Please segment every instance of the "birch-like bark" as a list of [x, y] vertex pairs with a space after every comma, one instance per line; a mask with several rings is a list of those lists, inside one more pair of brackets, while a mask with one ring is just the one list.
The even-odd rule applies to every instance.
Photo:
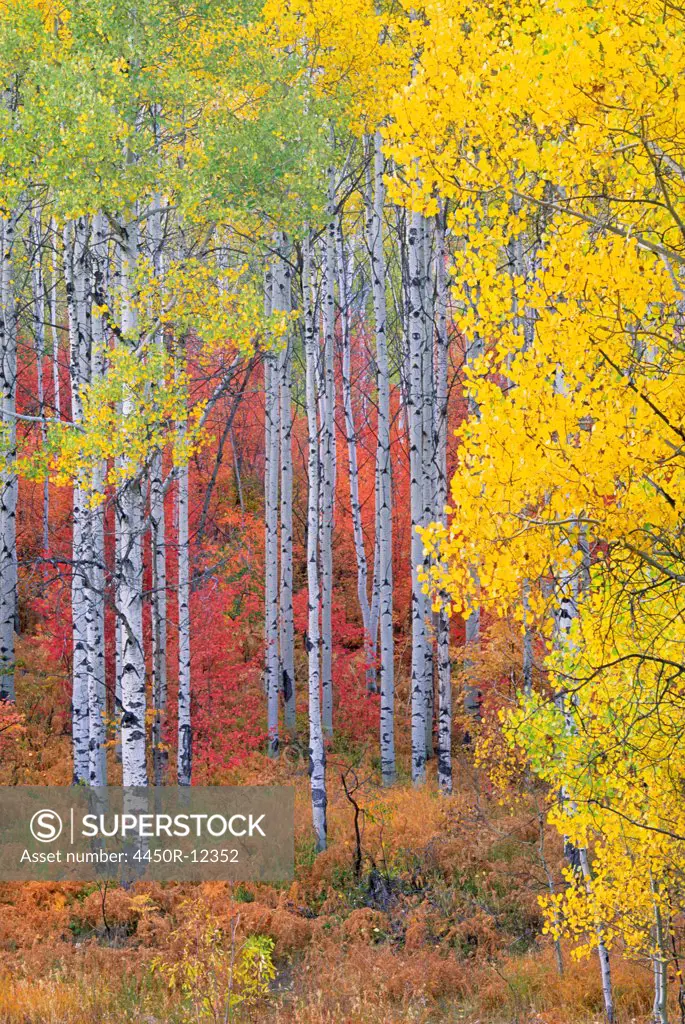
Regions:
[[[72, 568], [72, 717], [73, 783], [88, 783], [90, 778], [90, 712], [89, 701], [92, 671], [89, 630], [93, 609], [90, 599], [88, 573], [92, 564], [92, 540], [89, 510], [89, 487], [80, 472], [73, 484]], [[90, 380], [90, 327], [89, 323], [90, 297], [87, 263], [88, 241], [88, 227], [83, 217], [74, 222], [66, 224], [64, 230], [64, 264], [69, 332], [69, 357], [72, 421], [79, 425], [83, 420], [83, 392]]]
[[[163, 783], [168, 763], [168, 755], [162, 741], [167, 708], [167, 593], [165, 509], [162, 476], [162, 453], [156, 450], [152, 455], [150, 465], [150, 500], [152, 591], [151, 609], [152, 631], [152, 694], [153, 698], [152, 749], [154, 783], [157, 787]], [[163, 274], [163, 214], [160, 197], [155, 197], [149, 223], [151, 255], [156, 277], [161, 285]], [[160, 327], [156, 340], [158, 348], [164, 352], [164, 332]]]
[[[435, 364], [433, 291], [431, 279], [432, 263], [432, 221], [421, 217], [422, 229], [419, 236], [421, 247], [421, 306], [423, 325], [422, 371], [422, 485], [423, 501], [422, 524], [425, 528], [434, 520], [436, 513], [436, 493], [437, 477], [435, 439]], [[430, 759], [433, 755], [433, 726], [435, 695], [435, 661], [433, 647], [433, 630], [427, 625], [430, 621], [430, 600], [425, 600], [426, 628], [426, 643], [425, 654], [426, 660], [424, 697], [425, 707], [425, 734], [426, 756]]]
[[423, 559], [422, 542], [416, 528], [424, 525], [424, 419], [423, 415], [424, 395], [423, 357], [426, 345], [423, 309], [423, 219], [420, 213], [410, 212], [407, 235], [408, 300], [409, 305], [407, 330], [409, 362], [408, 405], [410, 460], [411, 549], [412, 567], [412, 653], [411, 686], [412, 780], [415, 785], [424, 784], [426, 777], [426, 717], [427, 657], [426, 600], [419, 578], [419, 569]]
[[653, 961], [654, 987], [653, 1016], [654, 1024], [668, 1024], [668, 969], [669, 959], [666, 949], [666, 932], [661, 908], [658, 899], [658, 889], [656, 883], [652, 880], [651, 885], [654, 901], [654, 925], [653, 934], [655, 951], [652, 957]]
[[[122, 763], [122, 734], [121, 723], [124, 712], [122, 698], [122, 692], [124, 641], [124, 620], [121, 612], [122, 602], [122, 537], [123, 533], [122, 520], [122, 508], [119, 494], [117, 492], [114, 503], [115, 548], [113, 585], [115, 612], [114, 635], [115, 643], [114, 728], [115, 738], [115, 761]], [[122, 270], [122, 247], [118, 243], [114, 245], [113, 261], [116, 292], [121, 292]], [[121, 457], [115, 457], [115, 469], [119, 472], [124, 472]], [[117, 416], [122, 416], [122, 401], [116, 403]]]
[[191, 693], [190, 583], [189, 552], [189, 467], [185, 462], [179, 469], [177, 489], [178, 575], [178, 725], [177, 778], [178, 785], [189, 786], [191, 782], [192, 768]]
[[[89, 604], [88, 641], [91, 673], [89, 679], [89, 780], [93, 787], [105, 786], [107, 782], [106, 743], [105, 611], [105, 526], [103, 505], [98, 502], [90, 511], [91, 549], [91, 567], [88, 575], [89, 585], [87, 596]], [[106, 221], [102, 213], [93, 217], [91, 247], [91, 281], [93, 305], [102, 305], [107, 291], [106, 283], [108, 254]], [[91, 363], [90, 372], [92, 380], [103, 379], [105, 372], [105, 325], [101, 316], [95, 314], [91, 319]], [[107, 467], [101, 462], [93, 471], [91, 491], [94, 496], [102, 495]]]
[[[603, 937], [604, 929], [600, 921], [595, 924], [597, 939], [597, 946], [604, 1005], [607, 1024], [613, 1024], [615, 1018], [611, 972], [609, 953]], [[581, 870], [588, 895], [591, 896], [592, 879], [586, 849], [579, 849], [578, 856]], [[658, 1024], [669, 1024], [666, 1020]]]
[[[148, 782], [146, 756], [146, 690], [143, 621], [143, 569], [142, 530], [144, 514], [144, 499], [140, 477], [124, 456], [123, 467], [130, 477], [121, 490], [119, 499], [120, 557], [119, 612], [122, 624], [121, 701], [122, 705], [121, 732], [123, 775], [123, 786], [146, 786]], [[133, 293], [139, 246], [137, 221], [131, 221], [121, 227], [120, 249], [121, 259], [121, 294], [122, 300], [121, 329], [126, 343], [136, 344], [137, 315], [133, 299]], [[122, 407], [123, 418], [133, 413], [132, 397], [125, 392]]]
[[16, 518], [18, 481], [14, 468], [16, 453], [17, 316], [13, 261], [17, 220], [12, 212], [7, 219], [1, 219], [2, 245], [0, 277], [0, 443], [2, 447], [0, 458], [0, 700], [15, 701], [15, 627], [18, 575], [16, 541]]
[[323, 410], [321, 436], [321, 550], [321, 590], [322, 606], [321, 629], [322, 651], [322, 717], [324, 733], [333, 736], [332, 623], [333, 576], [333, 519], [334, 515], [336, 446], [335, 427], [335, 382], [334, 363], [335, 341], [335, 182], [333, 169], [329, 171], [328, 214], [324, 243], [322, 315], [323, 325], [323, 392], [321, 404]]
[[49, 298], [49, 311], [52, 341], [52, 350], [51, 355], [54, 415], [59, 420], [61, 416], [61, 402], [59, 333], [58, 316], [59, 251], [61, 239], [54, 217], [51, 221], [52, 255], [51, 286], [48, 294]]
[[[448, 491], [447, 466], [448, 396], [448, 366], [449, 340], [447, 326], [446, 210], [439, 211], [436, 221], [435, 270], [436, 296], [435, 312], [436, 328], [436, 374], [434, 416], [436, 487], [436, 507], [435, 512], [437, 520], [444, 523]], [[452, 699], [450, 643], [450, 619], [442, 609], [437, 614], [436, 628], [438, 675], [438, 785], [444, 793], [452, 793]]]
[[[293, 470], [292, 447], [292, 367], [293, 345], [289, 330], [286, 345], [279, 354], [278, 364], [280, 478], [280, 568], [279, 605], [280, 683], [284, 706], [284, 728], [291, 737], [296, 733], [294, 636], [293, 591]], [[277, 255], [273, 271], [272, 311], [289, 314], [291, 310], [291, 270], [286, 251], [287, 240], [285, 235], [279, 235], [276, 240]]]
[[[480, 608], [477, 602], [472, 605], [471, 612], [465, 623], [465, 642], [468, 654], [464, 662], [465, 683], [464, 698], [464, 707], [467, 714], [474, 718], [479, 718], [481, 711], [481, 695], [479, 687], [473, 679], [474, 667], [473, 654], [480, 645]], [[484, 349], [483, 338], [475, 331], [472, 338], [467, 342], [465, 356], [466, 365], [471, 366], [483, 353]], [[469, 394], [467, 402], [467, 408], [469, 416], [480, 417], [480, 411], [473, 395]], [[476, 573], [472, 571], [474, 582], [478, 587], [479, 583]]]
[[376, 470], [376, 508], [378, 564], [378, 590], [380, 633], [380, 668], [381, 690], [380, 735], [381, 772], [384, 785], [392, 785], [396, 778], [394, 719], [395, 688], [394, 680], [393, 586], [392, 535], [392, 488], [390, 434], [390, 377], [387, 340], [386, 265], [383, 238], [383, 221], [385, 190], [383, 179], [384, 165], [380, 135], [376, 133], [373, 140], [373, 180], [367, 181], [367, 241], [370, 257], [375, 333], [378, 403]]
[[342, 390], [345, 430], [347, 448], [350, 501], [357, 572], [357, 594], [363, 625], [367, 684], [367, 689], [374, 693], [376, 689], [375, 650], [375, 637], [372, 632], [371, 611], [368, 593], [368, 564], [364, 540], [359, 487], [357, 436], [352, 398], [351, 375], [351, 342], [350, 299], [342, 229], [342, 218], [339, 214], [336, 223], [336, 247], [342, 350]]
[[318, 347], [315, 326], [312, 272], [311, 245], [308, 237], [304, 243], [303, 264], [303, 303], [305, 316], [306, 395], [308, 438], [307, 568], [308, 594], [308, 622], [306, 642], [308, 661], [309, 768], [313, 821], [317, 851], [325, 850], [327, 841], [326, 755], [321, 710], [321, 664], [319, 554], [320, 529], [319, 504], [319, 426], [317, 418], [318, 398]]
[[[40, 209], [31, 213], [29, 240], [30, 238], [33, 306], [33, 327], [36, 364], [37, 399], [41, 421], [41, 439], [44, 451], [47, 439], [47, 424], [45, 418], [45, 394], [43, 374], [43, 368], [45, 349], [45, 293], [42, 263], [42, 227]], [[49, 543], [49, 488], [47, 474], [43, 486], [42, 529], [42, 551], [47, 554]]]
[[121, 721], [123, 716], [122, 689], [124, 636], [124, 627], [123, 618], [120, 612], [122, 601], [121, 585], [122, 579], [122, 532], [121, 511], [120, 500], [116, 499], [114, 505], [115, 539], [114, 570], [114, 601], [116, 610], [114, 628], [115, 656], [114, 727], [115, 739], [114, 751], [116, 763], [122, 763]]
[[[279, 540], [278, 529], [280, 406], [279, 401], [278, 374], [274, 354], [266, 352], [264, 358], [265, 394], [265, 684], [267, 704], [268, 751], [271, 756], [276, 756], [279, 746], [279, 600], [278, 567]], [[265, 283], [265, 314], [270, 317], [272, 308], [273, 272], [270, 266], [267, 271]]]
[[[569, 634], [574, 620], [578, 614], [578, 594], [583, 578], [583, 569], [579, 573], [575, 570], [562, 572], [558, 584], [557, 593], [558, 597], [554, 618], [554, 643], [560, 647], [568, 647], [570, 643]], [[605, 1010], [608, 1024], [614, 1024], [614, 1008], [610, 961], [608, 949], [604, 940], [604, 924], [598, 919], [594, 922], [597, 944], [597, 948]], [[588, 897], [592, 895], [592, 877], [586, 848], [576, 848], [565, 836], [564, 841], [564, 853], [570, 865], [583, 880]], [[570, 706], [562, 692], [555, 697], [555, 703], [564, 717], [566, 730], [572, 732], [575, 728]], [[555, 391], [560, 392], [565, 388], [562, 369], [558, 368], [555, 381]], [[560, 794], [561, 803], [568, 802], [572, 811], [573, 807], [563, 787]]]

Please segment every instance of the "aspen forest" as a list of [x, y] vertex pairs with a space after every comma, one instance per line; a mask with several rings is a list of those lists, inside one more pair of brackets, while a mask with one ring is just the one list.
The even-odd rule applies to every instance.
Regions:
[[294, 878], [277, 881], [0, 881], [0, 1024], [674, 1024], [685, 1022], [685, 7], [667, 0], [0, 0], [0, 787], [114, 788], [287, 787], [294, 791]]

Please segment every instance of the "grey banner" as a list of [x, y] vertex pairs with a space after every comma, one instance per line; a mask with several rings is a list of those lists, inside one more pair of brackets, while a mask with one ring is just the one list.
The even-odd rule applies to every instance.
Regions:
[[294, 878], [294, 791], [288, 787], [232, 787], [90, 788], [78, 787], [0, 787], [0, 881], [89, 881], [104, 879], [125, 883], [140, 880], [198, 881], [219, 880], [285, 881]]

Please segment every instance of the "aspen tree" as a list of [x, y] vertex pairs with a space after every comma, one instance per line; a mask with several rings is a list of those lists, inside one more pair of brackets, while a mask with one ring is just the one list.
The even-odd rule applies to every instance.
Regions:
[[[280, 685], [284, 704], [284, 725], [287, 733], [292, 736], [296, 729], [295, 700], [294, 620], [293, 615], [293, 527], [292, 382], [293, 340], [290, 331], [278, 356], [277, 370], [278, 378], [280, 476], [280, 566], [279, 611]], [[279, 233], [276, 239], [274, 266], [272, 270], [272, 313], [291, 313], [291, 269], [288, 255], [286, 235]]]
[[[435, 256], [436, 314], [436, 349], [435, 362], [436, 372], [434, 418], [434, 443], [436, 478], [435, 515], [437, 522], [444, 522], [447, 499], [448, 367], [449, 343], [447, 313], [447, 282], [446, 209], [441, 209], [436, 218]], [[452, 699], [450, 641], [450, 620], [442, 605], [437, 612], [438, 726], [438, 784], [443, 791], [449, 794], [452, 790]]]
[[[89, 577], [92, 561], [92, 538], [89, 508], [90, 490], [82, 472], [73, 483], [72, 562], [72, 719], [73, 775], [74, 783], [87, 783], [90, 776], [90, 701], [92, 670], [89, 630], [93, 607], [90, 598]], [[69, 327], [72, 421], [80, 427], [83, 423], [83, 393], [90, 380], [91, 364], [91, 342], [89, 316], [91, 298], [88, 277], [88, 225], [84, 218], [67, 224], [64, 229], [64, 263]]]
[[18, 217], [12, 212], [8, 217], [3, 217], [0, 225], [2, 230], [2, 264], [0, 268], [0, 389], [2, 420], [2, 462], [0, 468], [0, 699], [11, 701], [15, 700], [15, 626], [17, 602], [17, 580], [16, 521], [18, 482], [13, 466], [16, 456], [16, 395], [17, 373], [17, 335], [18, 331], [14, 276], [14, 249]]
[[384, 785], [393, 785], [396, 775], [394, 720], [395, 691], [394, 678], [392, 507], [392, 489], [390, 435], [390, 378], [387, 335], [386, 266], [383, 233], [385, 189], [383, 178], [385, 165], [379, 133], [374, 133], [372, 145], [372, 159], [367, 180], [367, 211], [366, 232], [369, 252], [374, 319], [378, 405], [376, 466], [376, 516], [378, 540], [378, 590], [380, 633], [380, 670], [381, 692], [380, 743], [382, 777]]
[[368, 565], [363, 531], [359, 487], [359, 475], [356, 425], [352, 397], [351, 370], [352, 341], [351, 336], [349, 285], [342, 228], [342, 215], [338, 214], [336, 222], [336, 251], [342, 350], [341, 371], [341, 383], [348, 462], [348, 469], [353, 536], [357, 569], [357, 595], [362, 619], [366, 663], [367, 689], [374, 692], [376, 685], [374, 663], [376, 639], [372, 631], [372, 621], [368, 590]]
[[[105, 666], [105, 530], [104, 507], [100, 499], [104, 490], [106, 466], [102, 460], [92, 471], [90, 520], [92, 560], [88, 576], [89, 581], [88, 598], [90, 606], [87, 634], [90, 662], [89, 693], [89, 779], [92, 786], [99, 787], [107, 784], [105, 715], [107, 710]], [[90, 245], [90, 262], [91, 288], [93, 307], [90, 324], [91, 330], [91, 354], [90, 378], [92, 382], [102, 381], [106, 372], [105, 342], [106, 334], [104, 319], [97, 310], [107, 292], [108, 254], [106, 221], [102, 212], [93, 216]]]
[[323, 284], [322, 307], [323, 345], [321, 373], [323, 384], [320, 400], [322, 415], [320, 448], [321, 470], [321, 551], [321, 597], [322, 607], [321, 630], [322, 656], [322, 719], [324, 732], [330, 737], [333, 733], [333, 690], [332, 667], [333, 537], [336, 467], [336, 398], [334, 358], [335, 354], [335, 244], [336, 234], [335, 197], [336, 189], [334, 168], [330, 167], [329, 174], [326, 223], [323, 242]]
[[311, 238], [306, 236], [303, 249], [303, 271], [302, 280], [306, 366], [306, 402], [308, 437], [307, 571], [308, 589], [308, 621], [306, 642], [308, 664], [309, 767], [313, 822], [318, 851], [325, 850], [327, 841], [326, 755], [321, 708], [321, 635], [320, 631], [321, 597], [319, 573], [320, 522], [319, 507], [319, 424], [317, 414], [319, 404], [317, 395], [319, 354], [315, 321], [315, 304], [312, 265]]
[[410, 474], [412, 586], [412, 665], [411, 688], [412, 778], [415, 785], [424, 784], [426, 776], [426, 738], [428, 674], [429, 666], [427, 628], [427, 602], [420, 576], [420, 566], [423, 561], [423, 545], [417, 528], [427, 525], [425, 515], [425, 461], [424, 406], [426, 330], [424, 307], [423, 216], [412, 211], [408, 216], [407, 245], [408, 293], [408, 319], [407, 328], [409, 367], [408, 400], [410, 451]]
[[[122, 630], [121, 676], [121, 734], [124, 786], [146, 786], [148, 781], [146, 757], [146, 686], [143, 626], [143, 565], [142, 534], [144, 503], [140, 474], [130, 465], [128, 457], [123, 456], [122, 465], [128, 477], [119, 494], [120, 561], [119, 565], [120, 577], [118, 592]], [[121, 264], [121, 331], [126, 343], [135, 349], [137, 340], [138, 317], [134, 298], [135, 278], [139, 252], [139, 226], [135, 212], [133, 217], [119, 225], [119, 244]], [[125, 389], [122, 405], [123, 420], [133, 412], [132, 398]]]
[[[45, 292], [42, 261], [43, 241], [41, 212], [39, 208], [31, 212], [29, 235], [29, 242], [32, 276], [33, 331], [36, 361], [36, 394], [41, 425], [41, 443], [45, 449], [47, 438], [47, 429], [43, 369], [45, 346]], [[46, 474], [43, 485], [42, 534], [42, 548], [46, 554], [49, 546], [49, 501], [48, 478]]]
[[[168, 758], [162, 744], [162, 733], [167, 707], [167, 574], [166, 561], [167, 555], [165, 509], [162, 473], [162, 453], [158, 450], [152, 453], [150, 464], [150, 496], [152, 592], [151, 607], [152, 631], [152, 688], [154, 713], [152, 731], [153, 772], [155, 785], [162, 785]], [[149, 239], [153, 270], [159, 287], [163, 281], [163, 256], [164, 211], [161, 196], [155, 196], [149, 218]], [[164, 352], [164, 331], [161, 325], [157, 332], [156, 343], [160, 350]]]
[[177, 779], [179, 785], [187, 786], [191, 784], [192, 766], [191, 689], [191, 634], [190, 611], [190, 561], [189, 538], [189, 466], [186, 458], [178, 470], [177, 491], [178, 576], [178, 630], [179, 634], [178, 709]]
[[48, 292], [49, 313], [52, 341], [51, 359], [52, 373], [53, 402], [54, 414], [58, 421], [61, 417], [60, 349], [59, 341], [58, 306], [59, 258], [59, 248], [61, 244], [61, 238], [54, 216], [50, 222], [51, 252], [51, 271], [50, 288]]
[[[279, 550], [278, 519], [280, 423], [280, 407], [276, 356], [268, 350], [264, 355], [265, 416], [265, 686], [267, 705], [268, 750], [271, 756], [276, 756], [279, 748], [279, 614], [278, 555]], [[269, 263], [265, 277], [265, 318], [270, 317], [273, 309], [273, 266]]]
[[[435, 324], [433, 290], [431, 279], [433, 235], [432, 220], [423, 216], [420, 235], [421, 283], [421, 309], [423, 322], [421, 427], [422, 431], [422, 466], [421, 475], [423, 507], [421, 525], [425, 527], [439, 518], [436, 502], [437, 488], [437, 466], [435, 424]], [[430, 605], [426, 598], [424, 605], [426, 618], [425, 713], [426, 757], [433, 757], [433, 726], [435, 695], [434, 681], [435, 665], [433, 646], [433, 624], [430, 620]], [[423, 563], [423, 550], [420, 558]]]

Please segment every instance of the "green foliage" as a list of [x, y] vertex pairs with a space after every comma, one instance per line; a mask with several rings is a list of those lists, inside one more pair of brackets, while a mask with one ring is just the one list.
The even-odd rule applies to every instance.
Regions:
[[274, 944], [272, 939], [259, 935], [250, 935], [241, 942], [236, 939], [238, 917], [230, 922], [228, 933], [221, 929], [218, 921], [201, 906], [189, 908], [189, 915], [177, 933], [182, 941], [181, 956], [168, 961], [158, 957], [152, 961], [151, 970], [162, 977], [170, 989], [178, 992], [182, 998], [184, 1010], [182, 1020], [188, 1024], [207, 1022], [218, 1024], [232, 1020], [234, 1011], [241, 1007], [250, 1006], [268, 994], [270, 984], [277, 974], [273, 961]]

